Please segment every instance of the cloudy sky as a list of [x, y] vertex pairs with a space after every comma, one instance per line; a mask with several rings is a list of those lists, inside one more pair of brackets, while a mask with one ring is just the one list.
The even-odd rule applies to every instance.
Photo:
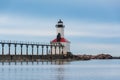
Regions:
[[58, 20], [61, 19], [63, 20], [65, 27], [65, 38], [69, 40], [71, 43], [71, 51], [75, 54], [89, 54], [108, 53], [115, 56], [116, 56], [120, 55], [120, 4], [120, 0], [0, 0], [0, 40], [4, 40], [31, 41], [44, 43], [48, 43], [56, 37], [56, 30], [55, 26]]

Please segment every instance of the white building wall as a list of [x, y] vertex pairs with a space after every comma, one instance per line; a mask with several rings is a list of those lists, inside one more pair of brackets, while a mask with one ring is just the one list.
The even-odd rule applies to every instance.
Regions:
[[70, 52], [70, 43], [68, 42], [63, 43], [64, 47], [65, 45], [64, 49], [65, 53]]
[[[63, 52], [63, 54], [67, 54], [67, 52], [70, 52], [70, 43], [68, 42], [61, 42], [62, 45], [64, 45]], [[56, 54], [59, 54], [59, 47], [57, 47], [56, 50]], [[55, 48], [53, 47], [52, 49], [52, 53], [55, 54]], [[61, 47], [60, 53], [62, 54], [62, 49]], [[53, 42], [52, 44], [54, 44]]]
[[57, 34], [60, 33], [62, 38], [64, 37], [64, 28], [57, 28]]

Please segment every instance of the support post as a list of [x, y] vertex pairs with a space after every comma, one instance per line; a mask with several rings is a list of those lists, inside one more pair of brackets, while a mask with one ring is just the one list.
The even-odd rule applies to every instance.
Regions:
[[59, 44], [59, 55], [62, 55], [60, 54], [61, 52], [60, 51], [61, 49]]
[[22, 50], [23, 44], [19, 45], [21, 46], [21, 57], [22, 55]]
[[31, 45], [32, 49], [32, 64], [33, 62], [33, 56], [34, 52], [33, 51], [34, 45], [33, 44]]
[[[14, 44], [15, 52], [15, 60], [18, 59], [16, 57], [16, 44]], [[15, 62], [16, 65], [16, 61]]]
[[28, 55], [28, 45], [26, 45], [26, 55]]
[[62, 46], [62, 56], [63, 54], [63, 50], [64, 46]]
[[8, 54], [10, 55], [11, 44], [10, 43], [8, 44], [9, 50]]
[[[4, 43], [2, 43], [2, 55], [3, 61], [5, 60], [4, 57]], [[3, 64], [5, 63], [1, 63]]]
[[46, 46], [46, 52], [48, 56], [48, 46]]
[[21, 49], [21, 65], [22, 63], [22, 58], [23, 60], [22, 51], [23, 44], [20, 45]]
[[52, 45], [50, 46], [51, 48], [51, 57], [52, 55]]
[[39, 47], [37, 44], [37, 55], [38, 57], [39, 49], [38, 51]]
[[42, 57], [43, 59], [43, 55], [44, 51], [43, 53], [44, 46], [42, 44]]
[[14, 44], [15, 50], [15, 57], [16, 55], [16, 46], [18, 45]]
[[4, 43], [2, 43], [2, 55], [4, 55]]
[[33, 52], [34, 45], [30, 45], [32, 46], [32, 57], [34, 53]]
[[28, 65], [28, 44], [26, 44], [26, 59]]
[[56, 54], [56, 45], [55, 47], [55, 56]]

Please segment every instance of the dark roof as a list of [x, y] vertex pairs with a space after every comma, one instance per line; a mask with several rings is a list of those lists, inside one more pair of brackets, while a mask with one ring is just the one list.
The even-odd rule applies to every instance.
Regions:
[[63, 23], [63, 21], [61, 21], [61, 19], [57, 22], [59, 23]]

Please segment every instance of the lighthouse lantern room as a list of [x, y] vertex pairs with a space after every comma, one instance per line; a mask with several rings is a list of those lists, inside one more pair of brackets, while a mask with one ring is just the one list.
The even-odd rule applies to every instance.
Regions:
[[[66, 55], [69, 51], [70, 53], [70, 40], [69, 42], [66, 38], [65, 40], [64, 34], [64, 30], [65, 26], [63, 25], [63, 21], [61, 21], [61, 18], [56, 25], [57, 33], [57, 35], [55, 39], [50, 42], [52, 44], [59, 44], [57, 45], [62, 44], [64, 46], [63, 49], [63, 54]], [[55, 54], [54, 52], [55, 52], [57, 53], [56, 54], [60, 54], [59, 53], [59, 48], [56, 49], [56, 52], [55, 50], [53, 47], [52, 50], [53, 54]], [[62, 53], [62, 49], [60, 52], [61, 53]]]

